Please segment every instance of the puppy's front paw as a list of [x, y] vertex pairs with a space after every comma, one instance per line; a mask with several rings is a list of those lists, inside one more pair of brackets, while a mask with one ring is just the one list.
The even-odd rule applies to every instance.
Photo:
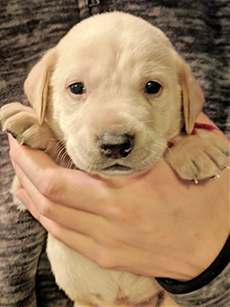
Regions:
[[228, 166], [229, 148], [217, 137], [205, 131], [199, 131], [199, 134], [195, 135], [189, 135], [185, 136], [178, 141], [173, 147], [168, 149], [165, 155], [166, 160], [171, 166], [178, 174], [182, 178], [188, 180], [193, 180], [196, 182], [203, 179], [209, 178], [214, 176], [218, 176], [220, 172]]
[[58, 142], [55, 136], [52, 131], [49, 127], [45, 121], [40, 125], [37, 117], [34, 110], [30, 107], [25, 106], [17, 102], [5, 105], [1, 108], [0, 113], [0, 119], [2, 126], [3, 131], [8, 131], [22, 144], [27, 145], [33, 148], [39, 149], [48, 153], [55, 161], [58, 151]]

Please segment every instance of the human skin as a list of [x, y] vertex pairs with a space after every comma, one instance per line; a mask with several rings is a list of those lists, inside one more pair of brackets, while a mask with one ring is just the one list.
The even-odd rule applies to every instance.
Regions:
[[[166, 277], [181, 280], [189, 280], [195, 277], [205, 270], [214, 260], [221, 250], [229, 234], [230, 225], [229, 204], [230, 194], [229, 169], [222, 170], [220, 177], [202, 181], [197, 184], [180, 179], [163, 159], [156, 163], [152, 169], [142, 175], [131, 177], [116, 177], [107, 179], [92, 175], [76, 170], [66, 169], [57, 165], [44, 153], [19, 144], [16, 140], [9, 136], [10, 146], [10, 155], [17, 175], [21, 182], [23, 187], [18, 190], [16, 195], [25, 205], [34, 217], [56, 238], [78, 252], [84, 255], [103, 267], [112, 269], [123, 270], [142, 275], [160, 277]], [[196, 121], [213, 125], [211, 121], [201, 113]], [[229, 146], [229, 142], [220, 131], [215, 130], [211, 132], [218, 136]]]

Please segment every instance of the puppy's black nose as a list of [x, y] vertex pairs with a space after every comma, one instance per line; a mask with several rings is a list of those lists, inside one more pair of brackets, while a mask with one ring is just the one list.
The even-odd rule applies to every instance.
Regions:
[[104, 134], [99, 137], [99, 145], [101, 149], [101, 153], [108, 158], [115, 159], [123, 158], [129, 155], [131, 152], [133, 148], [134, 144], [134, 136], [131, 135], [126, 133], [122, 134], [113, 133], [109, 132], [105, 132]]

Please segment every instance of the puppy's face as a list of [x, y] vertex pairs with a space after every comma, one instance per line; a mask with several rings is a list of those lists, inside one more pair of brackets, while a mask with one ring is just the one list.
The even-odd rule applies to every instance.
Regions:
[[71, 30], [51, 52], [50, 58], [55, 58], [49, 83], [49, 97], [47, 101], [47, 110], [45, 116], [59, 137], [64, 143], [68, 153], [75, 165], [79, 168], [87, 172], [104, 176], [127, 175], [149, 169], [163, 154], [170, 139], [179, 133], [184, 122], [182, 118], [181, 89], [178, 74], [177, 55], [170, 42], [162, 32], [141, 19], [122, 13], [109, 13], [85, 20]]

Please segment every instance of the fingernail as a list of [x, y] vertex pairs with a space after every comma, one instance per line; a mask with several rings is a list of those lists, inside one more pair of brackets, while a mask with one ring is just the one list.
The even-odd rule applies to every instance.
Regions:
[[11, 162], [15, 171], [16, 168], [16, 164], [11, 158]]
[[14, 140], [16, 140], [15, 134], [14, 136], [11, 132], [8, 131], [7, 134], [10, 145]]
[[7, 132], [8, 140], [10, 141], [12, 139], [12, 135], [8, 130]]
[[16, 139], [17, 135], [9, 130], [6, 130], [7, 134], [11, 135], [12, 137]]

